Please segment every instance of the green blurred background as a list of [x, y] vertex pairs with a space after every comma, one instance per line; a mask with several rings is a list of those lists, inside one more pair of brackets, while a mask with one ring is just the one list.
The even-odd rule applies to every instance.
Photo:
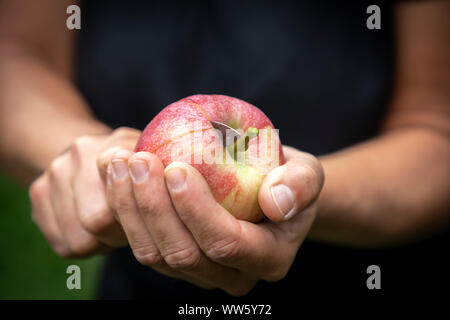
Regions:
[[[84, 260], [70, 260], [59, 258], [51, 249], [43, 236], [31, 219], [30, 204], [26, 189], [16, 184], [0, 173], [0, 299], [91, 299], [95, 298], [102, 258], [98, 257]], [[66, 286], [66, 280], [70, 275], [66, 273], [67, 267], [73, 264], [79, 265], [81, 269], [81, 290], [69, 290]]]

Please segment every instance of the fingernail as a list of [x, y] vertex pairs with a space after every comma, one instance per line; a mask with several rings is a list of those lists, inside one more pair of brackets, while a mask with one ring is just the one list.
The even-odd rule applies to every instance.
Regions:
[[134, 182], [137, 183], [144, 181], [147, 178], [148, 174], [148, 166], [146, 162], [142, 161], [134, 161], [130, 163], [130, 166], [131, 176]]
[[175, 167], [174, 168], [170, 168], [166, 173], [166, 177], [167, 185], [170, 190], [175, 191], [180, 189], [184, 186], [186, 178], [186, 173], [184, 169]]
[[114, 180], [118, 180], [122, 179], [126, 177], [128, 173], [128, 167], [124, 160], [120, 159], [114, 159], [113, 161], [112, 159], [113, 174], [113, 178]]
[[286, 220], [290, 218], [295, 212], [295, 199], [293, 194], [290, 188], [283, 184], [279, 184], [271, 187], [270, 191], [274, 202], [277, 207], [284, 218], [282, 219]]

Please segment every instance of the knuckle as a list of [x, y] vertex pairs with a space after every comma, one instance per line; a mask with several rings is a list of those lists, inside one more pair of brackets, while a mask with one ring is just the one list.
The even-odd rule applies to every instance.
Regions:
[[185, 248], [182, 248], [175, 251], [169, 253], [164, 256], [164, 259], [168, 265], [172, 268], [177, 269], [193, 269], [197, 267], [200, 262], [200, 258], [201, 258], [199, 250], [196, 248], [189, 247]]
[[77, 138], [76, 138], [73, 143], [71, 149], [70, 147], [70, 152], [73, 157], [78, 160], [80, 160], [86, 152], [88, 148], [92, 145], [92, 138], [88, 136], [81, 136]]
[[281, 267], [274, 269], [274, 270], [266, 275], [263, 279], [269, 282], [276, 282], [281, 280], [285, 278], [289, 270], [289, 268], [287, 267]]
[[311, 188], [318, 184], [319, 178], [317, 170], [310, 165], [304, 165], [299, 168], [299, 176], [300, 174], [302, 180], [307, 188]]
[[313, 154], [309, 153], [303, 153], [304, 159], [303, 161], [305, 161], [312, 164], [313, 165], [314, 165], [319, 162], [318, 161], [317, 159]]
[[79, 219], [80, 217], [80, 222], [83, 228], [89, 232], [93, 234], [101, 234], [104, 230], [109, 228], [114, 222], [114, 217], [110, 210], [106, 207], [99, 210], [91, 211], [85, 211], [80, 214]]
[[40, 228], [44, 236], [51, 247], [56, 254], [63, 258], [68, 258], [74, 256], [74, 254], [66, 244], [63, 238], [59, 235], [54, 232], [44, 229]]
[[102, 154], [96, 158], [96, 165], [98, 169], [99, 170], [105, 172], [106, 172], [107, 167], [109, 163], [109, 158], [107, 158]]
[[113, 131], [112, 136], [115, 138], [120, 138], [135, 137], [140, 135], [140, 131], [136, 129], [128, 127], [119, 127]]
[[123, 215], [131, 211], [131, 205], [129, 200], [124, 197], [118, 196], [116, 194], [116, 196], [113, 201], [114, 208], [116, 212], [120, 215]]
[[137, 207], [146, 213], [151, 213], [153, 212], [155, 208], [155, 204], [153, 200], [153, 197], [136, 197]]
[[71, 251], [74, 256], [85, 256], [90, 254], [94, 252], [99, 248], [99, 244], [95, 238], [91, 237], [86, 237], [85, 239], [81, 239], [70, 243], [70, 249]]
[[70, 258], [75, 257], [75, 254], [70, 251], [67, 247], [59, 244], [55, 244], [57, 245], [53, 245], [52, 248], [55, 253], [62, 258]]
[[65, 163], [65, 159], [61, 156], [56, 158], [50, 163], [49, 170], [49, 174], [50, 178], [55, 178], [60, 171], [64, 168]]
[[136, 197], [136, 203], [140, 213], [144, 216], [151, 216], [155, 218], [156, 219], [163, 214], [163, 211], [160, 203], [158, 203], [154, 196], [150, 196], [152, 197]]
[[162, 258], [158, 250], [155, 250], [154, 246], [148, 246], [150, 247], [146, 247], [138, 248], [133, 250], [133, 253], [137, 261], [141, 264], [147, 266], [154, 266], [160, 264], [163, 259]]
[[40, 178], [36, 180], [30, 185], [29, 190], [30, 199], [33, 203], [37, 202], [40, 198], [44, 197], [45, 193], [45, 186], [44, 182], [42, 178]]
[[112, 183], [115, 190], [108, 191], [107, 198], [108, 203], [111, 207], [111, 209], [115, 211], [119, 215], [126, 215], [131, 212], [134, 213], [136, 210], [136, 202], [133, 196], [126, 192], [133, 192], [127, 188], [129, 187], [123, 188], [124, 181], [118, 181], [114, 180]]
[[230, 239], [215, 242], [206, 249], [207, 256], [216, 261], [229, 261], [238, 258], [240, 249], [240, 241], [236, 238], [229, 240]]
[[115, 136], [119, 136], [119, 137], [128, 135], [130, 131], [130, 128], [124, 127], [120, 127], [118, 128], [113, 131], [113, 135]]
[[121, 150], [121, 148], [116, 146], [117, 147], [112, 147], [108, 149], [105, 150], [98, 155], [96, 159], [97, 168], [106, 171], [106, 169], [114, 154], [120, 150]]
[[90, 136], [84, 135], [86, 136], [81, 136], [76, 138], [73, 143], [73, 149], [82, 150], [84, 150], [86, 147], [91, 145], [92, 139]]
[[245, 296], [247, 294], [252, 290], [253, 286], [243, 285], [237, 285], [239, 286], [234, 286], [227, 289], [225, 291], [232, 296], [239, 297]]
[[296, 167], [300, 169], [299, 173], [301, 174], [303, 179], [307, 179], [310, 182], [319, 183], [320, 185], [323, 183], [324, 177], [323, 170], [322, 166], [320, 162], [316, 157], [311, 154], [305, 153], [302, 157], [297, 159]]

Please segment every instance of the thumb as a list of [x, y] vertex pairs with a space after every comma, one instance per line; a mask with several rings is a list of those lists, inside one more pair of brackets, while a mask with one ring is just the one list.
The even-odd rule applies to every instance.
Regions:
[[288, 220], [312, 204], [319, 194], [322, 188], [324, 180], [324, 176], [322, 167], [318, 159], [307, 153], [296, 151], [295, 155], [289, 158], [285, 164], [274, 169], [267, 175], [262, 184], [259, 191], [258, 198], [260, 206], [266, 216], [271, 220], [275, 222], [279, 222]]

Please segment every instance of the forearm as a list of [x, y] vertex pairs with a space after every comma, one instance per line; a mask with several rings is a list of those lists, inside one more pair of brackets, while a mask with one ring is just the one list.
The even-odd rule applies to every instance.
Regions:
[[31, 52], [15, 46], [3, 46], [0, 51], [0, 159], [2, 167], [11, 175], [24, 183], [28, 183], [34, 178], [50, 163], [52, 159], [69, 145], [76, 137], [86, 134], [99, 134], [109, 132], [109, 128], [95, 120], [83, 100], [66, 75], [53, 69]]
[[448, 135], [428, 129], [411, 127], [391, 132], [372, 140], [349, 149], [321, 158], [325, 173], [325, 185], [318, 200], [319, 206], [318, 214], [310, 235], [313, 239], [339, 244], [354, 246], [374, 246], [391, 245], [418, 239], [442, 228], [450, 219], [450, 205], [448, 194], [450, 187], [450, 141]]

